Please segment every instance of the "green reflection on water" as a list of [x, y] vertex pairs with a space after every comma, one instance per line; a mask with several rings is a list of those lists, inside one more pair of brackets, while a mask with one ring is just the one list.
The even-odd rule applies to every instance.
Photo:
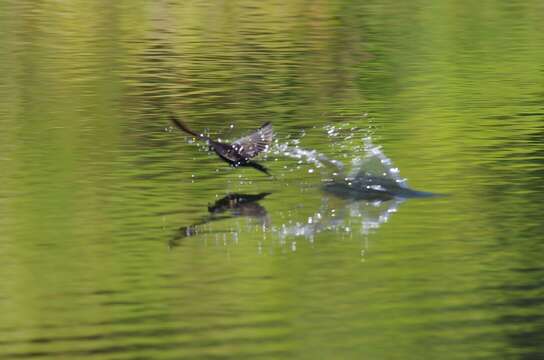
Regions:
[[[479, 2], [419, 1], [403, 4], [391, 1], [345, 2], [195, 2], [1, 1], [0, 6], [0, 122], [3, 130], [0, 145], [0, 264], [0, 357], [93, 358], [267, 357], [272, 358], [539, 358], [543, 351], [541, 234], [544, 138], [543, 6], [538, 2]], [[281, 143], [300, 138], [300, 145], [346, 162], [363, 151], [361, 138], [369, 132], [414, 188], [451, 195], [446, 198], [404, 201], [376, 230], [362, 231], [357, 205], [321, 193], [322, 168], [272, 155], [265, 162], [278, 178], [272, 181], [249, 169], [233, 171], [178, 133], [168, 131], [167, 111], [174, 111], [196, 128], [232, 139], [271, 119]], [[174, 248], [168, 245], [181, 228], [208, 216], [207, 205], [230, 193], [272, 193], [260, 202], [271, 222], [265, 228], [259, 219], [236, 216], [209, 224], [206, 233], [182, 239]], [[347, 230], [324, 229], [313, 237], [281, 236], [281, 228], [307, 223], [324, 205], [342, 214]], [[338, 137], [328, 133], [331, 125], [341, 129]]]

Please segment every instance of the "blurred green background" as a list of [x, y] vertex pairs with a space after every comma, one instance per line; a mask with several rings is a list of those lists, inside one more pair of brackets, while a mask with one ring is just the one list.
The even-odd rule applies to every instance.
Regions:
[[[0, 0], [0, 358], [81, 359], [299, 358], [304, 359], [534, 359], [544, 357], [544, 279], [542, 223], [544, 216], [544, 5], [541, 1], [210, 1], [60, 1]], [[383, 204], [376, 215], [376, 204], [343, 202], [319, 190], [326, 171], [306, 161], [287, 158], [274, 151], [262, 161], [277, 177], [272, 180], [251, 169], [231, 169], [169, 125], [167, 114], [171, 110], [185, 119], [194, 129], [233, 139], [272, 120], [280, 144], [314, 150], [347, 163], [364, 153], [362, 137], [371, 136], [414, 188], [450, 196]], [[202, 226], [196, 235], [186, 237], [178, 230], [208, 217], [207, 205], [230, 193], [272, 193], [258, 203], [267, 214], [259, 217], [236, 216]], [[320, 231], [302, 231], [318, 213], [328, 215]]]

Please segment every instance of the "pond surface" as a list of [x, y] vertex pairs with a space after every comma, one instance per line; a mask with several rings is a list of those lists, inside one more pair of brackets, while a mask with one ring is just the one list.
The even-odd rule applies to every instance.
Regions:
[[[0, 172], [0, 358], [69, 359], [295, 358], [300, 359], [535, 359], [544, 357], [544, 69], [544, 7], [541, 1], [353, 1], [231, 1], [212, 3], [205, 1], [4, 1], [0, 1]], [[252, 169], [232, 169], [167, 121], [172, 111], [195, 129], [223, 139], [235, 139], [271, 120], [277, 137], [269, 152], [257, 159], [271, 170], [273, 179]], [[413, 189], [444, 195], [436, 197], [357, 198], [327, 189], [327, 180], [361, 168]]]

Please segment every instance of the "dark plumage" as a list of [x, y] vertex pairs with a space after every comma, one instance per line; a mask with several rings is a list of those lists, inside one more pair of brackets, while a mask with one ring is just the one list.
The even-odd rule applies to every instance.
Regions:
[[247, 166], [252, 167], [268, 175], [271, 175], [267, 168], [251, 159], [267, 149], [271, 145], [273, 137], [273, 131], [271, 123], [267, 122], [254, 132], [233, 142], [232, 144], [218, 142], [202, 134], [197, 133], [186, 126], [183, 122], [173, 115], [170, 116], [171, 121], [181, 130], [207, 143], [210, 149], [214, 151], [220, 158], [234, 167]]

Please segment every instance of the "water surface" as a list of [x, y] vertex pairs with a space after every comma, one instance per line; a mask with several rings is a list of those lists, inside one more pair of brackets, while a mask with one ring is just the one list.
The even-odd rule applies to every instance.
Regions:
[[[544, 139], [544, 8], [539, 1], [481, 2], [418, 1], [402, 4], [392, 1], [234, 2], [58, 1], [31, 2], [0, 0], [0, 137], [0, 265], [0, 358], [72, 359], [289, 358], [397, 359], [538, 358], [544, 356], [543, 281], [542, 244]], [[392, 163], [387, 166], [414, 189], [449, 195], [444, 197], [353, 201], [323, 191], [323, 183], [334, 171], [319, 156], [343, 162], [348, 173], [352, 162], [369, 154], [366, 138]], [[174, 111], [196, 129], [231, 140], [272, 120], [278, 142], [261, 160], [276, 176], [273, 180], [251, 169], [232, 169], [169, 124], [167, 112]], [[248, 206], [211, 215], [207, 206], [230, 194], [270, 194]]]

